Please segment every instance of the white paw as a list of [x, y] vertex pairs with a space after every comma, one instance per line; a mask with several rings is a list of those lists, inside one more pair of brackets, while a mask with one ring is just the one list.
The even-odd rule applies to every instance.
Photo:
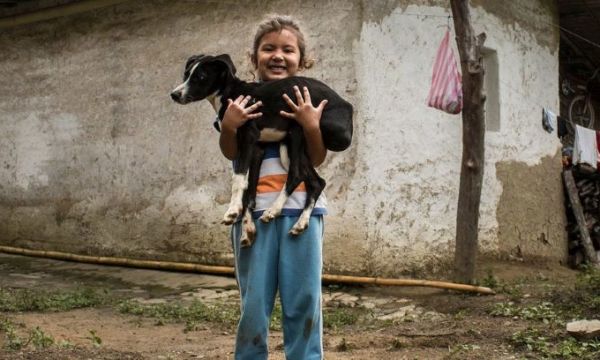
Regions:
[[274, 219], [275, 218], [281, 213], [281, 209], [277, 209], [271, 208], [264, 211], [264, 212], [260, 218], [261, 221], [265, 223], [267, 223]]
[[305, 231], [308, 226], [308, 222], [309, 221], [302, 218], [297, 221], [297, 222], [292, 228], [288, 233], [295, 236], [299, 235]]
[[243, 223], [241, 238], [240, 239], [240, 243], [242, 247], [249, 247], [253, 244], [256, 237], [256, 228], [253, 221], [250, 219], [249, 221], [247, 217], [245, 217]]
[[225, 214], [221, 223], [225, 225], [230, 225], [234, 223], [241, 213], [242, 209], [241, 207], [230, 207]]

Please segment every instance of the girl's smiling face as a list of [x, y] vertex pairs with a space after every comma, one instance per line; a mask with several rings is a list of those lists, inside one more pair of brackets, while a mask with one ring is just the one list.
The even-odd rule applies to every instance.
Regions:
[[265, 34], [260, 41], [256, 56], [256, 67], [259, 79], [266, 81], [276, 80], [294, 76], [298, 71], [300, 67], [300, 50], [298, 46], [298, 40], [295, 34], [284, 27], [280, 32], [276, 31]]

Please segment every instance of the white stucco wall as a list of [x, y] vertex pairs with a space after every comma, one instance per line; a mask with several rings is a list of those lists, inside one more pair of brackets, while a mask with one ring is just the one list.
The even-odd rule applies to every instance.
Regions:
[[[394, 263], [399, 260], [417, 264], [428, 259], [445, 257], [454, 245], [462, 143], [462, 124], [460, 115], [449, 115], [426, 106], [426, 102], [435, 52], [442, 38], [448, 12], [447, 8], [411, 5], [404, 8], [396, 8], [379, 22], [366, 22], [354, 46], [359, 88], [359, 106], [363, 130], [358, 145], [358, 165], [363, 174], [352, 179], [350, 208], [366, 215], [369, 244], [381, 259], [392, 257], [389, 262], [381, 260], [382, 264]], [[473, 27], [476, 33], [485, 32], [487, 36], [485, 46], [497, 52], [499, 64], [501, 123], [499, 132], [486, 131], [485, 166], [480, 215], [480, 242], [482, 251], [498, 253], [499, 247], [497, 211], [503, 187], [496, 173], [496, 163], [508, 161], [522, 162], [530, 166], [539, 165], [544, 156], [554, 157], [561, 146], [556, 134], [547, 134], [541, 127], [541, 108], [546, 107], [558, 114], [558, 49], [538, 44], [536, 38], [518, 25], [507, 25], [480, 7], [472, 10]], [[551, 14], [539, 14], [531, 21], [552, 22]], [[454, 40], [452, 44], [457, 58], [458, 52]], [[546, 24], [548, 32], [554, 31], [550, 24]], [[427, 14], [435, 16], [415, 16], [415, 14]]]
[[[218, 224], [229, 201], [230, 165], [218, 151], [218, 137], [211, 124], [214, 116], [208, 103], [180, 106], [170, 101], [167, 94], [179, 81], [185, 59], [194, 53], [231, 53], [241, 77], [248, 78], [246, 55], [256, 25], [248, 21], [275, 12], [292, 14], [301, 21], [317, 66], [304, 74], [324, 80], [355, 105], [355, 139], [349, 151], [330, 154], [319, 172], [329, 182], [326, 191], [330, 206], [326, 224], [324, 252], [325, 271], [382, 275], [409, 272], [447, 262], [453, 253], [463, 129], [460, 115], [448, 115], [425, 106], [433, 62], [450, 11], [445, 1], [368, 2], [364, 1], [247, 1], [242, 13], [231, 9], [236, 2], [155, 1], [130, 1], [116, 6], [0, 32], [0, 75], [7, 80], [0, 85], [0, 148], [0, 243], [33, 248], [145, 258], [216, 263], [231, 263], [228, 228]], [[476, 32], [486, 31], [486, 46], [498, 52], [501, 123], [499, 132], [486, 132], [486, 162], [481, 204], [480, 239], [482, 252], [498, 255], [515, 250], [528, 254], [560, 259], [564, 244], [562, 202], [560, 186], [560, 160], [555, 161], [560, 142], [541, 128], [541, 106], [558, 109], [558, 32], [549, 23], [555, 18], [553, 7], [538, 6], [538, 0], [523, 0], [503, 5], [493, 1], [476, 0], [471, 11]], [[548, 244], [536, 248], [541, 233]], [[536, 205], [535, 216], [526, 213]], [[504, 15], [502, 6], [512, 7]]]

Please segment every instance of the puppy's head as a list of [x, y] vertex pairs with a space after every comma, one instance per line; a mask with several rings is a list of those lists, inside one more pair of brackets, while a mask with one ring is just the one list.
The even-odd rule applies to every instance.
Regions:
[[211, 95], [215, 95], [221, 92], [234, 78], [236, 70], [230, 57], [226, 54], [216, 56], [204, 55], [196, 55], [192, 56], [187, 60], [184, 71], [183, 82], [172, 91], [170, 95], [174, 101], [181, 104], [185, 104], [204, 99]]

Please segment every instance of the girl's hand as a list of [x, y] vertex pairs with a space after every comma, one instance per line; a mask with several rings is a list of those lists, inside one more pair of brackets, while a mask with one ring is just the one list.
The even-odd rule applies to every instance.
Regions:
[[289, 113], [282, 110], [280, 113], [282, 116], [296, 120], [302, 127], [306, 131], [314, 130], [319, 128], [321, 116], [324, 108], [328, 101], [324, 99], [316, 108], [312, 104], [310, 94], [307, 87], [303, 87], [303, 95], [297, 86], [293, 87], [297, 100], [297, 104], [292, 101], [287, 94], [283, 94], [283, 98], [290, 107], [293, 112]]
[[221, 125], [222, 129], [226, 131], [235, 132], [240, 127], [245, 124], [248, 120], [257, 118], [262, 116], [261, 112], [254, 113], [255, 110], [262, 105], [261, 100], [250, 106], [246, 107], [252, 96], [245, 96], [241, 95], [234, 101], [228, 98], [228, 105], [223, 117]]
[[294, 86], [294, 90], [297, 100], [297, 105], [285, 94], [283, 95], [284, 99], [293, 111], [292, 114], [281, 110], [280, 114], [285, 117], [293, 119], [302, 126], [306, 142], [306, 150], [313, 166], [317, 166], [323, 163], [327, 154], [327, 150], [324, 145], [320, 128], [320, 121], [323, 110], [328, 101], [324, 100], [315, 108], [312, 104], [309, 91], [305, 86], [302, 94], [297, 86]]

